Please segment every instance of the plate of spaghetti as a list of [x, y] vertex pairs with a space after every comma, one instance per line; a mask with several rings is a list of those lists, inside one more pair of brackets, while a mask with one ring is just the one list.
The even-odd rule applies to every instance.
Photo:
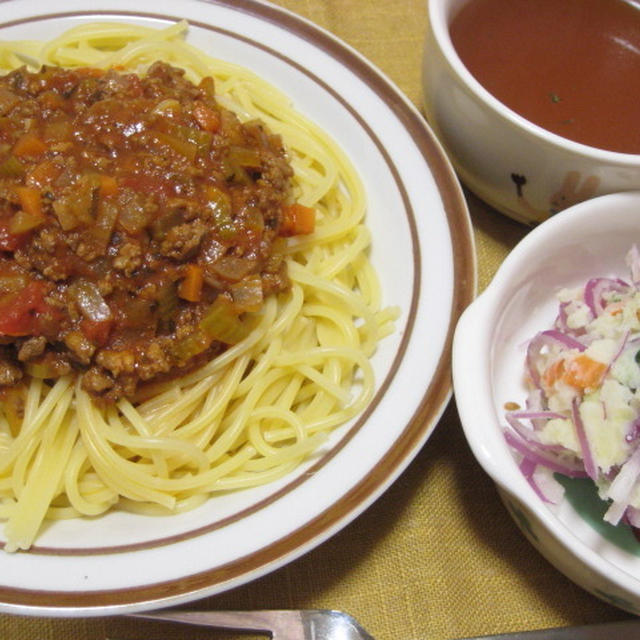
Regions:
[[258, 577], [305, 553], [354, 519], [394, 481], [429, 437], [450, 397], [450, 343], [456, 320], [475, 294], [474, 246], [465, 202], [451, 167], [423, 118], [379, 71], [336, 38], [286, 11], [258, 2], [181, 2], [178, 16], [171, 2], [142, 2], [133, 13], [124, 1], [110, 0], [88, 11], [80, 0], [50, 3], [6, 0], [0, 32], [0, 526], [0, 611], [42, 615], [101, 615], [173, 605], [220, 592]]

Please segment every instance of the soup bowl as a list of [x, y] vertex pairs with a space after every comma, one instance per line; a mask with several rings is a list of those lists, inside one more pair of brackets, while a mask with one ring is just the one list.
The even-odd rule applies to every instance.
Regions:
[[[423, 58], [423, 91], [426, 116], [465, 185], [479, 197], [500, 212], [527, 224], [538, 224], [559, 211], [584, 200], [607, 193], [640, 189], [640, 154], [622, 153], [591, 147], [562, 137], [534, 124], [504, 105], [483, 87], [468, 70], [457, 53], [450, 35], [450, 23], [467, 0], [428, 0], [428, 25]], [[615, 113], [603, 113], [603, 120], [615, 118]]]

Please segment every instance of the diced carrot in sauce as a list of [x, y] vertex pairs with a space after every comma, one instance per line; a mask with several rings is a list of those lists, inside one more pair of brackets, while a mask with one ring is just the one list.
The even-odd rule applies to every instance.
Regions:
[[297, 203], [293, 203], [295, 204], [282, 206], [283, 217], [280, 229], [280, 235], [284, 237], [299, 235], [307, 235], [313, 233], [315, 226], [315, 209]]
[[172, 193], [172, 185], [170, 181], [154, 175], [137, 174], [125, 176], [121, 181], [122, 186], [131, 188], [136, 191], [150, 193], [158, 196], [162, 199], [170, 197]]
[[47, 145], [35, 134], [30, 132], [21, 136], [16, 143], [13, 149], [13, 155], [20, 157], [29, 156], [37, 156], [42, 154], [47, 151]]
[[181, 282], [178, 289], [178, 295], [185, 300], [192, 302], [197, 302], [201, 300], [204, 279], [203, 274], [203, 270], [200, 266], [193, 264], [189, 264], [186, 268], [186, 273], [185, 277]]
[[43, 187], [50, 184], [59, 177], [62, 172], [62, 167], [51, 160], [44, 160], [30, 170], [26, 177], [26, 184], [31, 187]]
[[48, 109], [58, 109], [64, 107], [64, 99], [57, 93], [53, 91], [48, 91], [41, 95], [39, 101], [43, 108]]
[[14, 213], [9, 222], [8, 227], [9, 233], [16, 235], [24, 234], [36, 228], [45, 222], [45, 217], [43, 213], [42, 206], [41, 194], [39, 190], [31, 187], [16, 187], [15, 191], [18, 197], [20, 203], [21, 209]]
[[219, 129], [221, 122], [219, 113], [208, 107], [204, 104], [199, 102], [195, 104], [192, 114], [201, 128], [206, 131], [215, 132]]
[[106, 197], [111, 196], [116, 194], [118, 190], [118, 184], [115, 178], [111, 176], [104, 175], [100, 175], [100, 197]]
[[77, 74], [82, 77], [88, 77], [97, 78], [101, 77], [105, 74], [104, 70], [97, 68], [79, 68], [75, 70]]
[[608, 367], [604, 364], [594, 360], [585, 354], [583, 352], [570, 361], [562, 377], [563, 380], [568, 384], [582, 390], [589, 388], [594, 388], [598, 386]]
[[31, 187], [16, 187], [15, 191], [19, 199], [21, 208], [24, 211], [32, 216], [42, 216], [42, 205], [41, 194], [38, 189]]

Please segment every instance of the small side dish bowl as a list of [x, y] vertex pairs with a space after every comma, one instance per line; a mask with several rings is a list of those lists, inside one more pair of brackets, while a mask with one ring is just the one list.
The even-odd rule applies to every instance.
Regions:
[[503, 434], [506, 403], [516, 402], [523, 406], [526, 397], [525, 376], [525, 354], [528, 341], [538, 332], [551, 327], [558, 310], [557, 292], [561, 289], [581, 286], [593, 276], [629, 277], [625, 257], [634, 242], [640, 245], [640, 191], [601, 196], [573, 206], [533, 229], [508, 256], [487, 288], [465, 311], [456, 328], [453, 350], [453, 377], [456, 402], [466, 437], [477, 460], [495, 482], [510, 513], [530, 542], [555, 566], [583, 588], [614, 605], [640, 615], [640, 542], [627, 525], [612, 526], [601, 519], [608, 505], [600, 500], [590, 480], [562, 480], [566, 493], [558, 505], [544, 502], [526, 480]]
[[[468, 0], [428, 0], [428, 27], [423, 59], [423, 91], [426, 116], [452, 161], [462, 181], [483, 200], [503, 213], [525, 223], [537, 224], [557, 212], [585, 199], [609, 193], [640, 189], [640, 154], [607, 151], [569, 140], [533, 124], [507, 107], [486, 90], [466, 68], [453, 45], [450, 33], [450, 22]], [[603, 119], [608, 122], [615, 120], [615, 114], [604, 114]]]

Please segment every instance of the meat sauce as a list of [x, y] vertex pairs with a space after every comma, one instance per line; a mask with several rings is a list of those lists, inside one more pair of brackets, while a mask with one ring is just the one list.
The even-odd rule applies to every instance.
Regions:
[[640, 9], [637, 2], [618, 0], [469, 0], [452, 20], [450, 31], [453, 44], [465, 66], [489, 92], [511, 109], [535, 124], [566, 138], [601, 149], [626, 153], [640, 154]]
[[32, 376], [50, 380], [72, 372], [83, 373], [82, 386], [94, 396], [108, 402], [134, 395], [141, 384], [177, 375], [212, 357], [247, 334], [252, 313], [260, 310], [265, 297], [289, 287], [282, 251], [286, 236], [313, 231], [313, 211], [291, 201], [291, 169], [280, 139], [258, 122], [243, 123], [215, 100], [213, 79], [207, 77], [197, 86], [187, 80], [181, 70], [156, 62], [144, 76], [112, 70], [43, 68], [34, 74], [22, 68], [0, 78], [0, 386], [11, 387]]

